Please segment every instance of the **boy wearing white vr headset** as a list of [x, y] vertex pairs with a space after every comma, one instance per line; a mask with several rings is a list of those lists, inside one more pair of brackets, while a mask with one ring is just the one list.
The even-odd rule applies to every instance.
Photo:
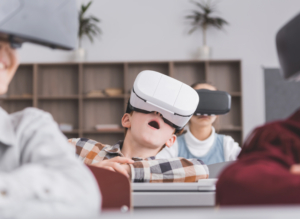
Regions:
[[202, 161], [195, 159], [173, 158], [156, 160], [155, 156], [164, 146], [171, 147], [176, 139], [176, 133], [180, 132], [192, 116], [197, 107], [199, 100], [198, 95], [194, 89], [179, 81], [157, 72], [153, 71], [142, 71], [136, 78], [126, 112], [123, 116], [121, 122], [126, 131], [125, 139], [112, 146], [103, 144], [89, 139], [83, 138], [72, 139], [68, 140], [76, 147], [76, 152], [84, 163], [104, 168], [121, 173], [131, 178], [133, 182], [195, 182], [201, 179], [208, 178], [208, 168]]

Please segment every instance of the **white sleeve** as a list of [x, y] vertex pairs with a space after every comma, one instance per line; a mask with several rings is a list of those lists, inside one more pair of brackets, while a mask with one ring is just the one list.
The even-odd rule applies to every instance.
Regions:
[[230, 136], [224, 136], [224, 140], [223, 144], [224, 148], [225, 161], [231, 161], [236, 160], [241, 150], [238, 143], [234, 141], [234, 139]]
[[29, 109], [24, 114], [22, 118], [18, 118], [20, 124], [17, 128], [16, 133], [18, 141], [17, 144], [20, 145], [20, 160], [21, 166], [16, 168], [10, 172], [0, 172], [0, 217], [19, 218], [27, 218], [38, 217], [42, 218], [75, 217], [86, 217], [86, 214], [91, 215], [99, 214], [101, 198], [98, 186], [92, 174], [87, 167], [82, 164], [75, 156], [74, 148], [69, 144], [50, 115], [39, 110]]
[[178, 157], [178, 144], [177, 139], [174, 144], [169, 148], [170, 147], [164, 146], [166, 147], [155, 156], [157, 160], [158, 159], [165, 159]]

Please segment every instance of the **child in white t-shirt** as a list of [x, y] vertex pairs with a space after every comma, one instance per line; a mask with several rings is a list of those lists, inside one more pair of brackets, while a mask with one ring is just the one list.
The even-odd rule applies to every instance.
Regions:
[[[241, 150], [238, 144], [233, 139], [231, 136], [223, 135], [216, 133], [213, 124], [217, 118], [217, 116], [199, 116], [193, 115], [187, 127], [187, 132], [184, 134], [178, 137], [176, 141], [172, 147], [165, 147], [156, 157], [157, 159], [162, 158], [178, 157], [191, 158], [196, 158], [202, 160], [206, 165], [228, 161], [236, 160], [237, 157]], [[200, 89], [217, 90], [214, 86], [204, 83], [197, 83], [191, 86], [196, 90]]]

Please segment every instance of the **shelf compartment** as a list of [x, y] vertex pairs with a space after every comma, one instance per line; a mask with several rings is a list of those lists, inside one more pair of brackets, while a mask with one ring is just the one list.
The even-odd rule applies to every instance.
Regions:
[[229, 94], [233, 97], [241, 97], [242, 96], [241, 92], [229, 92]]
[[32, 107], [32, 101], [30, 100], [25, 100], [11, 101], [1, 100], [1, 107], [10, 114], [15, 112], [20, 111], [28, 107]]
[[78, 95], [78, 65], [52, 65], [40, 65], [38, 68], [38, 95], [41, 96], [47, 96], [47, 97], [51, 96], [55, 97], [59, 96], [63, 96]]
[[83, 130], [95, 130], [95, 125], [100, 124], [117, 124], [121, 126], [121, 119], [125, 112], [124, 109], [124, 104], [123, 99], [99, 99], [95, 100], [84, 100], [83, 105]]
[[124, 92], [124, 65], [122, 64], [84, 64], [83, 67], [83, 93], [84, 95], [91, 91], [96, 90], [103, 90], [109, 88], [121, 88]]
[[94, 140], [103, 144], [113, 145], [117, 143], [120, 140], [124, 140], [124, 134], [120, 133], [108, 134], [97, 133], [95, 134], [84, 134], [84, 136], [82, 137]]
[[23, 95], [32, 95], [33, 93], [33, 65], [21, 65], [17, 70], [17, 71], [12, 80], [10, 84], [7, 92], [7, 96], [17, 96], [21, 97]]
[[220, 127], [240, 127], [242, 126], [241, 107], [241, 97], [232, 97], [231, 109], [230, 112], [224, 115], [219, 116], [220, 122]]
[[182, 82], [188, 84], [186, 85], [191, 85], [197, 82], [204, 83], [206, 78], [205, 77], [205, 65], [203, 62], [193, 63], [181, 63], [183, 62], [177, 63], [175, 61], [174, 66], [174, 70], [173, 77], [178, 80], [182, 81]]
[[71, 124], [72, 125], [74, 130], [78, 130], [78, 116], [79, 118], [78, 111], [78, 101], [76, 100], [39, 100], [38, 104], [39, 108], [50, 113], [58, 124], [63, 123]]
[[209, 62], [208, 72], [207, 76], [207, 80], [217, 87], [218, 90], [221, 90], [229, 92], [241, 92], [241, 80], [240, 67], [240, 63], [241, 62], [238, 61], [234, 62]]
[[127, 95], [131, 90], [136, 77], [141, 71], [146, 70], [151, 70], [155, 71], [168, 75], [169, 69], [169, 63], [165, 62], [167, 63], [132, 63], [128, 64], [128, 72], [126, 80], [126, 91]]

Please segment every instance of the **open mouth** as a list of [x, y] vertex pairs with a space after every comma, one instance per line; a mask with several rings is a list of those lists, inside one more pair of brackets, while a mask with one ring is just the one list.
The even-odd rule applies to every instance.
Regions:
[[157, 129], [161, 128], [159, 127], [159, 123], [155, 121], [151, 121], [147, 124], [150, 126], [156, 129]]

